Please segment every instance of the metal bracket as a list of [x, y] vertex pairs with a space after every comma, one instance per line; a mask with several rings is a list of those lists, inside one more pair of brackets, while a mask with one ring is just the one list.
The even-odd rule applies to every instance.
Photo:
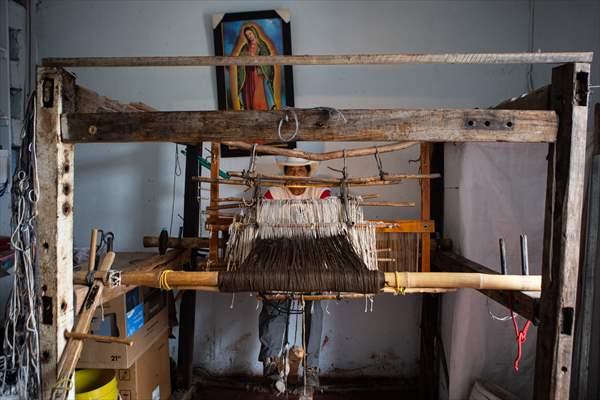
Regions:
[[466, 129], [487, 130], [492, 131], [509, 131], [514, 130], [515, 122], [511, 119], [499, 119], [487, 117], [476, 116], [470, 116], [466, 115], [464, 121], [463, 127]]

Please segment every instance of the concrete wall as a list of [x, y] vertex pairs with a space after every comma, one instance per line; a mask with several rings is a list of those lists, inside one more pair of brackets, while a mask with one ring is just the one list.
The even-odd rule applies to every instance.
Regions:
[[[292, 20], [292, 45], [295, 54], [403, 52], [495, 52], [528, 50], [529, 4], [525, 1], [414, 1], [392, 2], [325, 1], [321, 2], [255, 1], [216, 2], [44, 1], [40, 4], [39, 56], [83, 56], [174, 55], [213, 54], [210, 18], [213, 13], [280, 8], [290, 9]], [[486, 107], [527, 90], [527, 66], [428, 66], [326, 67], [298, 67], [294, 69], [296, 105], [300, 107]], [[167, 144], [121, 144], [116, 146], [100, 145], [79, 145], [76, 154], [75, 230], [77, 244], [86, 246], [91, 226], [98, 226], [115, 231], [117, 250], [139, 250], [142, 235], [157, 233], [161, 227], [169, 227], [175, 146]], [[364, 302], [329, 304], [321, 369], [328, 374], [358, 374], [416, 376], [418, 369], [420, 296], [386, 297], [377, 297], [373, 313], [364, 313]], [[105, 95], [125, 101], [142, 101], [164, 110], [216, 109], [214, 70], [209, 68], [75, 69], [79, 82]], [[258, 312], [255, 299], [243, 294], [236, 296], [231, 310], [231, 295], [200, 295], [198, 300], [195, 363], [215, 373], [260, 372], [256, 323]], [[597, 2], [557, 2], [536, 1], [535, 50], [589, 50], [598, 47]], [[460, 304], [471, 305], [477, 295], [466, 292], [450, 297], [445, 306], [445, 334], [452, 371], [449, 398], [462, 399], [478, 372], [471, 360], [482, 363], [480, 354], [489, 350], [485, 343], [497, 342], [497, 336], [485, 309], [477, 308], [470, 314], [476, 339], [474, 348], [455, 346], [463, 321], [454, 317]], [[466, 249], [467, 227], [462, 220], [457, 197], [447, 190], [447, 231], [461, 249]], [[397, 155], [384, 157], [386, 169], [396, 172], [416, 170], [407, 160], [418, 157], [416, 148]], [[382, 190], [386, 198], [416, 199], [419, 187], [413, 182]], [[490, 376], [501, 383], [511, 382], [511, 362], [498, 362], [491, 353], [484, 365], [496, 365], [507, 377]], [[370, 216], [408, 218], [418, 216], [418, 210], [370, 210]], [[459, 169], [460, 154], [448, 150], [448, 175], [476, 166], [465, 161]], [[377, 171], [371, 158], [351, 163], [351, 173], [364, 175]], [[183, 179], [176, 180], [175, 216], [182, 211]], [[549, 68], [534, 69], [535, 82], [542, 85], [549, 81]], [[510, 354], [513, 349], [509, 331], [501, 331], [507, 342], [493, 351]], [[486, 225], [476, 232], [487, 241], [496, 244], [496, 234]], [[240, 169], [248, 165], [245, 159], [223, 162], [225, 168]], [[309, 148], [331, 150], [340, 144], [308, 144]], [[258, 163], [265, 171], [272, 166], [267, 156]], [[527, 393], [528, 381], [519, 393]], [[466, 364], [469, 373], [460, 373]]]

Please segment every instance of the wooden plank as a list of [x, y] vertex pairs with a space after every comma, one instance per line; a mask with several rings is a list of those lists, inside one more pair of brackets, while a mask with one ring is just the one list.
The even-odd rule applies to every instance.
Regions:
[[[185, 291], [182, 296], [179, 311], [178, 354], [176, 387], [180, 390], [188, 390], [192, 384], [192, 372], [195, 335], [195, 317], [196, 295], [195, 291]], [[184, 192], [184, 214], [183, 237], [197, 237], [199, 232], [200, 211], [199, 184], [192, 181], [191, 177], [199, 175], [200, 171], [198, 158], [202, 153], [202, 144], [195, 146], [187, 146], [186, 153], [185, 187]], [[192, 252], [190, 256], [190, 263], [185, 266], [185, 270], [196, 270], [198, 262], [196, 252]]]
[[39, 188], [37, 207], [37, 242], [39, 247], [37, 252], [40, 272], [37, 286], [40, 290], [41, 301], [39, 334], [41, 358], [42, 398], [50, 398], [52, 389], [57, 379], [57, 363], [66, 344], [64, 330], [70, 330], [74, 322], [73, 299], [73, 211], [74, 165], [74, 145], [62, 143], [60, 139], [60, 114], [73, 110], [74, 77], [60, 69], [42, 68], [38, 70], [37, 93], [37, 143], [36, 147]]
[[[537, 319], [538, 299], [539, 293], [529, 293], [514, 291], [488, 290], [478, 290], [483, 294], [502, 305], [506, 307], [510, 306], [511, 298], [512, 295], [512, 308], [518, 314], [536, 323]], [[482, 265], [451, 252], [441, 251], [436, 251], [432, 253], [432, 266], [441, 271], [454, 272], [475, 272], [489, 274], [499, 274], [499, 273]]]
[[[558, 123], [556, 115], [553, 111], [490, 110], [471, 109], [467, 110], [433, 109], [374, 109], [366, 110], [354, 109], [340, 110], [346, 118], [345, 123], [332, 117], [326, 109], [294, 109], [299, 122], [299, 130], [295, 140], [300, 141], [366, 141], [493, 142], [497, 141], [514, 142], [555, 142]], [[164, 141], [187, 143], [196, 143], [204, 141], [227, 141], [238, 140], [254, 142], [280, 142], [277, 128], [281, 119], [290, 114], [290, 110], [273, 110], [269, 111], [196, 111], [109, 113], [67, 113], [62, 116], [62, 130], [63, 140], [68, 143], [115, 142], [141, 142]], [[294, 123], [282, 129], [286, 138], [294, 133]]]
[[385, 226], [376, 228], [377, 232], [384, 232], [407, 233], [431, 233], [435, 231], [435, 226], [434, 221], [430, 220], [394, 220], [392, 221], [388, 220], [368, 220], [371, 222], [380, 222], [386, 224]]
[[550, 98], [551, 86], [549, 85], [537, 89], [529, 93], [503, 101], [494, 107], [492, 107], [493, 109], [518, 110], [550, 110]]
[[564, 399], [569, 397], [573, 343], [574, 322], [577, 315], [576, 302], [580, 252], [580, 234], [582, 211], [587, 123], [587, 107], [590, 64], [568, 64], [552, 69], [552, 106], [560, 116], [559, 131], [556, 144], [551, 146], [548, 161], [548, 177], [542, 270], [543, 274], [543, 289], [540, 305], [540, 317], [542, 322], [538, 331], [534, 394], [534, 399]]
[[44, 66], [79, 67], [121, 67], [196, 66], [256, 65], [272, 64], [277, 65], [358, 65], [369, 64], [373, 65], [388, 64], [517, 64], [548, 63], [553, 64], [573, 62], [592, 62], [593, 52], [547, 52], [545, 53], [449, 53], [427, 54], [355, 54], [333, 55], [299, 55], [277, 56], [248, 56], [234, 57], [212, 56], [168, 56], [146, 57], [90, 57], [68, 58], [46, 58], [42, 61]]
[[[420, 180], [421, 198], [421, 220], [428, 220], [431, 218], [430, 209], [430, 201], [431, 191], [430, 180]], [[421, 236], [421, 272], [430, 272], [431, 234], [429, 233], [423, 233]], [[431, 159], [432, 145], [429, 143], [423, 143], [420, 147], [420, 174], [430, 174], [431, 170]]]

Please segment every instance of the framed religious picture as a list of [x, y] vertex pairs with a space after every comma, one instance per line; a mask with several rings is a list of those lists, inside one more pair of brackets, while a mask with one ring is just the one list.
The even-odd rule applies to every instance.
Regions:
[[[288, 11], [278, 10], [219, 14], [213, 16], [213, 23], [215, 52], [216, 56], [252, 56], [291, 55], [290, 19]], [[216, 67], [218, 100], [219, 110], [271, 110], [294, 106], [293, 80], [292, 67], [279, 65], [237, 66]], [[229, 148], [223, 144], [221, 152], [222, 157], [248, 156], [248, 151]], [[287, 148], [295, 148], [295, 143], [288, 143]]]

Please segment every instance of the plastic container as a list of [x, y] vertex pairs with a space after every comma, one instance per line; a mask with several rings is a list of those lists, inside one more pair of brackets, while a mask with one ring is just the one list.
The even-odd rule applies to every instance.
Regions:
[[86, 369], [76, 370], [75, 383], [75, 400], [117, 400], [119, 395], [116, 375], [114, 370]]

